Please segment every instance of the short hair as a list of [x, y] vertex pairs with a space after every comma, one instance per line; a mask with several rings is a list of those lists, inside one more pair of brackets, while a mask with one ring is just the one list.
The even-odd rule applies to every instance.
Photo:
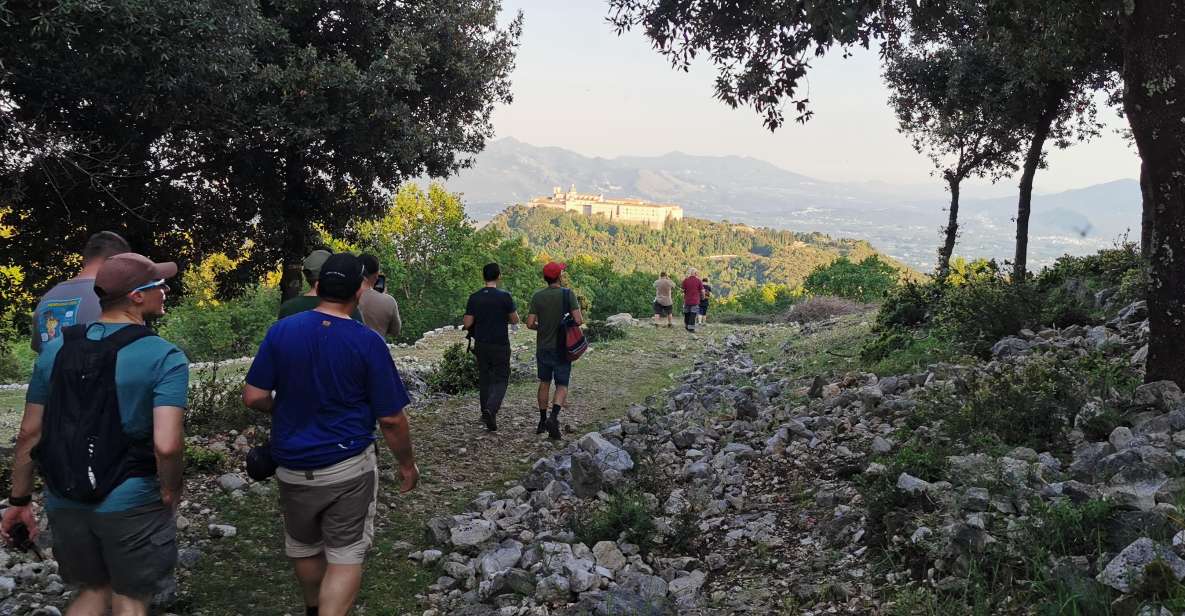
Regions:
[[550, 284], [554, 284], [560, 280], [560, 277], [558, 276], [554, 278], [551, 278], [545, 275], [543, 277], [546, 283], [550, 285]]
[[109, 231], [100, 231], [90, 236], [81, 253], [85, 262], [100, 259], [106, 259], [114, 255], [131, 252], [130, 244], [119, 234]]
[[483, 279], [487, 282], [492, 282], [497, 280], [501, 275], [501, 270], [499, 264], [494, 261], [483, 266], [482, 275], [483, 273]]
[[667, 277], [667, 272], [663, 271], [662, 273], [661, 271], [660, 277]]
[[377, 274], [381, 268], [379, 261], [374, 255], [367, 253], [361, 255], [359, 258], [362, 264], [364, 277], [368, 278]]

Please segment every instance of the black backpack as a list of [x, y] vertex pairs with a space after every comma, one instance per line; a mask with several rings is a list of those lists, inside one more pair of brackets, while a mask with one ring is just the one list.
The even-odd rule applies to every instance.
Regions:
[[156, 461], [151, 436], [141, 439], [130, 439], [123, 430], [115, 381], [116, 355], [124, 346], [154, 334], [147, 326], [131, 324], [100, 340], [91, 340], [86, 337], [86, 325], [77, 325], [62, 329], [63, 344], [54, 361], [48, 400], [44, 410], [41, 439], [32, 453], [47, 486], [57, 496], [78, 502], [93, 503], [102, 501], [113, 489], [130, 477], [152, 476], [156, 474]]

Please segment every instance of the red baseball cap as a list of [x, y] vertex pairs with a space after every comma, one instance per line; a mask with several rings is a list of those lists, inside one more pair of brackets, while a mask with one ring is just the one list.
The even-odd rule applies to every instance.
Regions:
[[550, 279], [557, 279], [560, 275], [562, 271], [566, 268], [566, 264], [554, 262], [548, 262], [543, 268], [542, 272], [544, 277]]

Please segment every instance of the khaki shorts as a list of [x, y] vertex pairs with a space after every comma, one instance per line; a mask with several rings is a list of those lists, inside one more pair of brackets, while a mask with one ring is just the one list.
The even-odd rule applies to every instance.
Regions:
[[377, 460], [374, 447], [368, 447], [363, 453], [326, 468], [308, 471], [277, 468], [281, 510], [284, 517], [286, 555], [291, 558], [305, 558], [324, 553], [328, 563], [346, 565], [361, 564], [373, 541], [378, 482]]

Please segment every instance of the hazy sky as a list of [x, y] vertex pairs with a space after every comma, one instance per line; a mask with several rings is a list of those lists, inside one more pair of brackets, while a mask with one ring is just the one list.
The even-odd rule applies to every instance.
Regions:
[[[558, 146], [591, 156], [654, 155], [675, 151], [704, 155], [741, 155], [764, 159], [792, 171], [827, 180], [846, 181], [878, 180], [900, 184], [934, 184], [928, 159], [914, 152], [905, 138], [897, 132], [874, 52], [863, 52], [845, 60], [838, 53], [818, 61], [810, 74], [809, 93], [816, 116], [804, 126], [791, 122], [772, 134], [762, 127], [761, 118], [749, 108], [733, 110], [713, 98], [714, 69], [706, 63], [687, 73], [677, 72], [635, 32], [619, 37], [605, 20], [606, 6], [604, 0], [504, 0], [506, 17], [521, 9], [525, 16], [524, 32], [513, 78], [514, 102], [497, 110], [493, 118], [497, 137], [512, 137], [536, 145]], [[1039, 172], [1035, 188], [1040, 192], [1053, 192], [1138, 175], [1138, 157], [1114, 130], [1125, 125], [1111, 108], [1101, 113], [1109, 125], [1103, 136], [1085, 145], [1051, 153], [1049, 169]], [[991, 192], [1010, 193], [1016, 181], [1006, 179]]]

